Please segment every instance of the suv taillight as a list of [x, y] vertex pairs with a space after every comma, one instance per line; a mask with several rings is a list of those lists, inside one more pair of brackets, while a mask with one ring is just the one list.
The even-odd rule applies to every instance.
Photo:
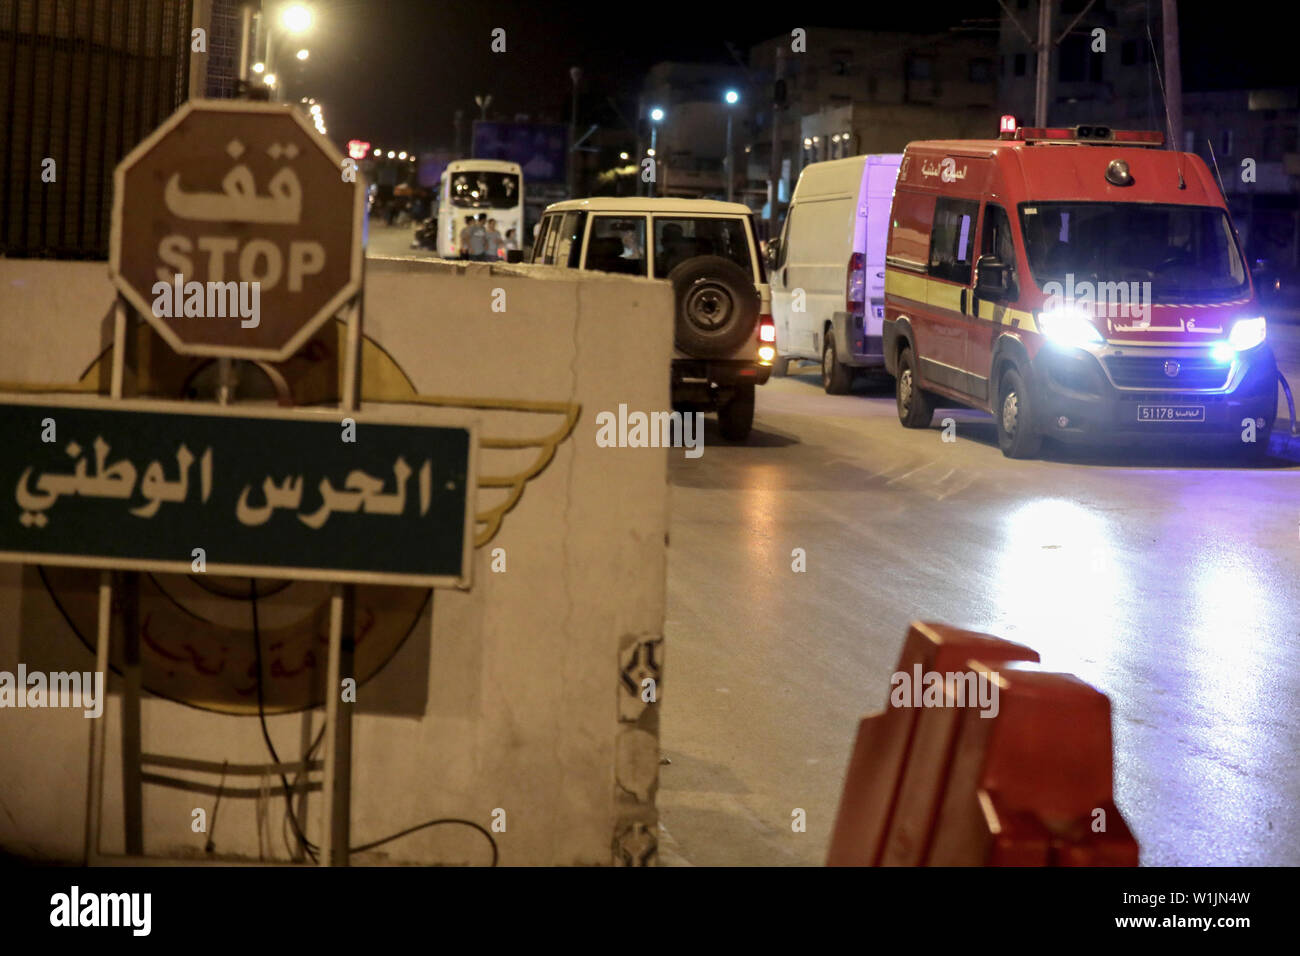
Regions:
[[758, 333], [760, 344], [758, 351], [760, 365], [769, 365], [774, 361], [776, 354], [774, 345], [776, 338], [775, 324], [771, 315], [763, 314], [759, 316]]
[[865, 280], [865, 254], [858, 252], [854, 252], [849, 259], [846, 281], [846, 291], [847, 309], [851, 317], [862, 318], [865, 314], [866, 285]]

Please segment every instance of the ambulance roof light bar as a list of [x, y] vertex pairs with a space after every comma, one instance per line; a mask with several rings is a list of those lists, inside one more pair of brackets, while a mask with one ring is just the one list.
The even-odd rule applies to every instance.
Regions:
[[1016, 127], [1014, 116], [1003, 116], [1000, 126], [1000, 138], [1018, 140], [1030, 144], [1098, 144], [1125, 145], [1158, 148], [1164, 146], [1164, 134], [1157, 131], [1117, 130], [1107, 126], [1095, 125], [1068, 127]]

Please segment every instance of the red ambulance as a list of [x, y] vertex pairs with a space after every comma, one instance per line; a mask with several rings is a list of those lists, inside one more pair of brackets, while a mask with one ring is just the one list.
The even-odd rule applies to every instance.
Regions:
[[1161, 133], [1113, 130], [1102, 126], [1019, 128], [1006, 116], [999, 140], [914, 142], [906, 147], [893, 197], [887, 248], [883, 337], [886, 367], [896, 377], [898, 414], [904, 427], [928, 428], [936, 405], [968, 406], [993, 413], [1002, 452], [1012, 458], [1033, 457], [1045, 436], [1073, 443], [1205, 439], [1238, 444], [1250, 456], [1265, 453], [1277, 406], [1277, 371], [1246, 262], [1220, 190], [1204, 162], [1193, 154], [1163, 150]]

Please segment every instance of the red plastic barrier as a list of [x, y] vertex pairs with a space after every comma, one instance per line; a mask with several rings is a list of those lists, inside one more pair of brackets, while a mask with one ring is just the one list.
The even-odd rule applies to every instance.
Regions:
[[943, 706], [893, 706], [861, 720], [828, 855], [827, 865], [1137, 865], [1138, 846], [1112, 799], [1110, 704], [1104, 695], [1070, 675], [1045, 673], [1031, 666], [1040, 659], [1032, 649], [988, 635], [920, 621], [911, 625], [897, 668], [905, 674], [967, 674], [990, 690], [996, 683], [996, 715], [975, 705], [957, 706], [958, 684], [948, 684], [942, 691]]

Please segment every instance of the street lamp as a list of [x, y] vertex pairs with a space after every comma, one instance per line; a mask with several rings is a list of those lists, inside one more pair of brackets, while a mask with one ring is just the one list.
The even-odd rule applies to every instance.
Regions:
[[[732, 127], [733, 111], [728, 108], [727, 113], [726, 142], [726, 154], [724, 163], [727, 179], [727, 202], [733, 201], [734, 193], [734, 179], [732, 151]], [[734, 90], [727, 90], [724, 96], [724, 100], [728, 107], [733, 106], [739, 101], [739, 93]]]
[[281, 15], [281, 22], [290, 33], [303, 33], [312, 26], [312, 15], [310, 9], [305, 4], [292, 4], [285, 8]]
[[[658, 124], [662, 122], [666, 116], [663, 108], [655, 107], [650, 110], [649, 116], [652, 124], [652, 133], [651, 146], [646, 154], [653, 158], [656, 154]], [[654, 197], [657, 175], [652, 178], [648, 184], [648, 195]]]
[[[279, 11], [278, 26], [286, 33], [292, 35], [305, 33], [312, 28], [314, 18], [310, 8], [303, 3], [293, 3], [282, 7]], [[265, 68], [269, 70], [278, 65], [277, 29], [272, 28], [271, 23], [267, 21], [266, 34]], [[300, 47], [295, 55], [299, 61], [307, 59], [308, 51]], [[274, 17], [272, 13], [268, 10], [268, 17]], [[273, 88], [275, 84], [267, 84]]]

